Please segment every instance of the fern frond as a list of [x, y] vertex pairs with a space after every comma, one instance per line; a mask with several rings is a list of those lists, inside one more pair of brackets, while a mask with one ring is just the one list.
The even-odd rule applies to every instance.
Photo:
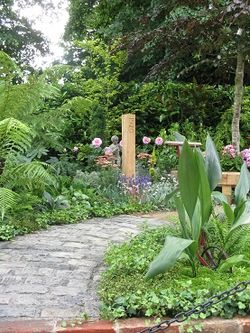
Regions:
[[37, 161], [32, 161], [34, 162], [27, 163], [23, 163], [14, 168], [13, 172], [17, 178], [18, 183], [16, 184], [19, 185], [23, 184], [23, 186], [32, 184], [32, 187], [38, 187], [40, 188], [46, 186], [55, 186], [56, 184], [56, 178], [48, 171], [49, 165], [45, 163]]
[[[226, 250], [230, 255], [241, 254], [249, 252], [250, 248], [250, 227], [249, 225], [245, 225], [234, 229], [230, 234], [230, 237], [227, 242], [226, 246]], [[249, 251], [246, 251], [248, 247]]]
[[2, 156], [6, 155], [11, 152], [21, 152], [23, 153], [30, 147], [33, 136], [33, 132], [28, 126], [14, 118], [6, 118], [0, 122], [0, 152]]
[[44, 99], [48, 99], [53, 97], [58, 94], [58, 89], [51, 85], [46, 83], [43, 78], [39, 78], [31, 77], [27, 83], [23, 83], [14, 85], [11, 83], [7, 84], [5, 81], [5, 85], [1, 87], [0, 92], [0, 113], [1, 117], [11, 117], [13, 116], [19, 119], [23, 119], [26, 115], [30, 114], [39, 107]]
[[0, 190], [0, 204], [1, 218], [3, 221], [6, 211], [11, 208], [15, 205], [18, 197], [18, 194], [9, 189], [1, 187]]

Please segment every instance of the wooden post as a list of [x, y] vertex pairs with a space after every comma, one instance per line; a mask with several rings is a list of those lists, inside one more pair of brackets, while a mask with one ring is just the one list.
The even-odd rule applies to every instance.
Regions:
[[227, 198], [229, 203], [231, 204], [232, 202], [232, 187], [235, 187], [237, 184], [239, 180], [240, 176], [240, 172], [222, 172], [222, 178], [220, 182], [220, 184], [222, 187], [222, 192]]
[[127, 177], [134, 177], [135, 175], [135, 156], [136, 152], [135, 145], [135, 135], [136, 131], [135, 124], [135, 115], [133, 114], [126, 114], [122, 115], [122, 173]]

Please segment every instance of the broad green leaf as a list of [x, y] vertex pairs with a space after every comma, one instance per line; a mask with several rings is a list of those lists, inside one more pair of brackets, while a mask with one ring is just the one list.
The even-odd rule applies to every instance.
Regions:
[[202, 156], [199, 152], [195, 151], [195, 155], [197, 159], [198, 168], [199, 172], [199, 178], [200, 184], [199, 191], [200, 207], [202, 219], [202, 225], [206, 224], [208, 221], [210, 217], [212, 210], [212, 205], [211, 192], [209, 182], [203, 157]]
[[235, 255], [233, 256], [228, 258], [224, 261], [221, 264], [218, 269], [218, 271], [223, 272], [225, 272], [232, 268], [232, 267], [242, 265], [242, 264], [249, 265], [250, 263], [250, 261], [245, 259], [244, 255]]
[[222, 173], [221, 168], [219, 157], [215, 146], [214, 143], [209, 134], [208, 134], [206, 142], [206, 168], [209, 182], [211, 191], [215, 189], [222, 177]]
[[187, 141], [185, 141], [179, 161], [178, 172], [179, 187], [182, 201], [189, 217], [191, 221], [195, 208], [198, 197], [199, 185], [199, 173], [198, 168], [197, 161], [195, 157], [194, 152], [188, 145]]
[[169, 236], [167, 236], [163, 248], [159, 254], [153, 261], [150, 265], [149, 269], [146, 275], [146, 278], [152, 278], [161, 273], [163, 273], [173, 266], [184, 250], [193, 243], [193, 240], [191, 240], [180, 238]]
[[246, 163], [243, 163], [242, 168], [241, 166], [240, 178], [238, 183], [235, 189], [235, 198], [236, 206], [240, 200], [246, 200], [246, 197], [250, 189], [249, 172], [247, 168]]
[[186, 238], [191, 238], [190, 227], [190, 223], [187, 221], [188, 217], [186, 214], [186, 212], [183, 204], [180, 198], [179, 197], [175, 197], [175, 201], [176, 207], [178, 213], [179, 219], [181, 225], [182, 231], [182, 235]]
[[224, 211], [225, 214], [231, 226], [233, 224], [235, 216], [234, 217], [234, 212], [229, 204], [225, 202], [222, 202], [223, 207]]
[[186, 253], [187, 253], [190, 259], [190, 262], [194, 262], [196, 259], [198, 247], [198, 241], [193, 241], [193, 243], [186, 249]]
[[247, 225], [245, 224], [250, 224], [250, 213], [246, 213], [242, 215], [241, 216], [237, 222], [233, 224], [233, 225], [230, 230], [230, 232], [234, 230], [236, 228], [240, 226]]
[[198, 200], [196, 204], [195, 210], [193, 215], [192, 218], [191, 222], [192, 236], [191, 238], [196, 241], [200, 240], [199, 239], [202, 225], [202, 216], [200, 200]]

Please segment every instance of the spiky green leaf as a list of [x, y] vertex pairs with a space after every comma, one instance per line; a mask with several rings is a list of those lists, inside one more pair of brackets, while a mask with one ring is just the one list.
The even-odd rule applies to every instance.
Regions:
[[149, 269], [146, 275], [146, 278], [152, 278], [161, 273], [165, 272], [174, 265], [177, 260], [183, 252], [188, 246], [193, 243], [193, 240], [186, 239], [169, 236], [167, 236], [163, 248], [159, 254], [153, 261], [150, 265]]

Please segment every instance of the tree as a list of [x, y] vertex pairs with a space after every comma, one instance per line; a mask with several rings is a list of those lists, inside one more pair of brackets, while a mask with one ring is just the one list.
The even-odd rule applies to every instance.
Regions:
[[[159, 78], [186, 81], [191, 81], [195, 80], [200, 83], [235, 83], [234, 114], [232, 124], [232, 141], [239, 152], [239, 124], [244, 72], [247, 83], [250, 78], [250, 67], [247, 58], [247, 52], [250, 46], [250, 7], [249, 0], [188, 0], [172, 1], [166, 0], [142, 1], [100, 0], [91, 7], [85, 17], [89, 27], [81, 29], [81, 36], [86, 33], [100, 36], [111, 44], [115, 39], [119, 39], [119, 47], [128, 51], [128, 61], [123, 74], [123, 79], [153, 80]], [[74, 6], [77, 1], [71, 0], [71, 8], [75, 18], [81, 14]]]
[[48, 50], [48, 46], [46, 41], [44, 37], [41, 32], [34, 30], [28, 20], [22, 17], [13, 9], [14, 1], [12, 0], [2, 0], [0, 7], [0, 50], [5, 52], [16, 60], [19, 64], [23, 64], [28, 65], [35, 55], [41, 54], [41, 55], [45, 54]]
[[240, 121], [241, 107], [243, 92], [244, 73], [244, 69], [247, 57], [247, 54], [250, 50], [250, 5], [249, 1], [235, 0], [227, 6], [227, 12], [229, 16], [229, 22], [234, 26], [238, 27], [236, 34], [238, 36], [236, 44], [237, 62], [235, 76], [235, 93], [233, 109], [234, 110], [232, 124], [232, 143], [236, 148], [238, 154], [240, 150]]

